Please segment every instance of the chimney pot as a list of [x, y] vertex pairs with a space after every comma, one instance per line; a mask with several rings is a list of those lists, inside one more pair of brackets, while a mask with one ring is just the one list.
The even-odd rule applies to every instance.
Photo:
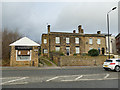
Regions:
[[73, 33], [76, 33], [76, 30], [73, 30]]
[[97, 31], [97, 34], [101, 34], [101, 31]]
[[50, 25], [46, 26], [48, 27], [48, 33], [50, 33]]
[[79, 25], [78, 28], [78, 33], [82, 33], [81, 32], [82, 25]]
[[85, 30], [81, 29], [81, 33], [84, 33], [84, 31]]

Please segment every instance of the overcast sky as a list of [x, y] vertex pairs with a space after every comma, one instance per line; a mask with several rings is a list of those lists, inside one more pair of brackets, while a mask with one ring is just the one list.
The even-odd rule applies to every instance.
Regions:
[[[51, 31], [55, 32], [72, 32], [75, 28], [77, 32], [78, 30], [78, 25], [82, 25], [82, 29], [83, 28], [85, 33], [96, 33], [98, 29], [102, 31], [102, 33], [107, 33], [106, 17], [106, 13], [110, 10], [115, 6], [119, 7], [117, 2], [3, 2], [2, 5], [2, 22], [3, 28], [7, 28], [10, 30], [14, 30], [18, 29], [19, 32], [35, 41], [40, 41], [41, 35], [43, 33], [47, 33], [47, 27], [46, 29], [47, 23], [51, 25]], [[118, 31], [118, 8], [110, 13], [110, 33], [114, 34], [112, 35], [117, 35]]]

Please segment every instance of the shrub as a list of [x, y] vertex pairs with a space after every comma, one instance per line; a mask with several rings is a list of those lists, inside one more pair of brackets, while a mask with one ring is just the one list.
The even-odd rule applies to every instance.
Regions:
[[73, 56], [77, 56], [76, 52], [75, 54], [74, 52]]
[[80, 55], [85, 56], [87, 55], [87, 53], [83, 53]]
[[60, 56], [64, 56], [64, 53], [60, 53]]
[[96, 49], [92, 49], [88, 51], [88, 55], [93, 56], [98, 56], [99, 55], [99, 51]]

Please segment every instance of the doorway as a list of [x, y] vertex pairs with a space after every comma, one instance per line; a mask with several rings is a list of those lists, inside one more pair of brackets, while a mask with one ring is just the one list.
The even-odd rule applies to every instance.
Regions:
[[105, 51], [104, 47], [103, 49], [102, 47], [102, 53], [104, 56]]
[[66, 52], [68, 57], [70, 54], [70, 47], [66, 47]]

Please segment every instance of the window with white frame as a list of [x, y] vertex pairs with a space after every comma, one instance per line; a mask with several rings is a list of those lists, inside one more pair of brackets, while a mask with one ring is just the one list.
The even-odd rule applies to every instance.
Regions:
[[97, 44], [101, 44], [101, 39], [97, 39]]
[[56, 51], [59, 52], [60, 51], [60, 47], [56, 46]]
[[89, 38], [89, 44], [93, 44], [92, 39], [93, 38]]
[[31, 60], [31, 52], [30, 54], [31, 50], [16, 50], [16, 59], [17, 61], [22, 60]]
[[94, 48], [89, 48], [89, 50], [90, 50]]
[[60, 37], [56, 37], [56, 43], [60, 43]]
[[43, 53], [48, 53], [48, 50], [47, 49], [43, 49]]
[[79, 44], [79, 38], [77, 36], [75, 39], [75, 43], [78, 44]]
[[66, 41], [66, 43], [69, 44], [69, 38], [67, 36]]
[[80, 51], [79, 47], [76, 47], [76, 54], [79, 54], [80, 52]]
[[47, 39], [44, 39], [44, 44], [48, 43], [47, 42]]

